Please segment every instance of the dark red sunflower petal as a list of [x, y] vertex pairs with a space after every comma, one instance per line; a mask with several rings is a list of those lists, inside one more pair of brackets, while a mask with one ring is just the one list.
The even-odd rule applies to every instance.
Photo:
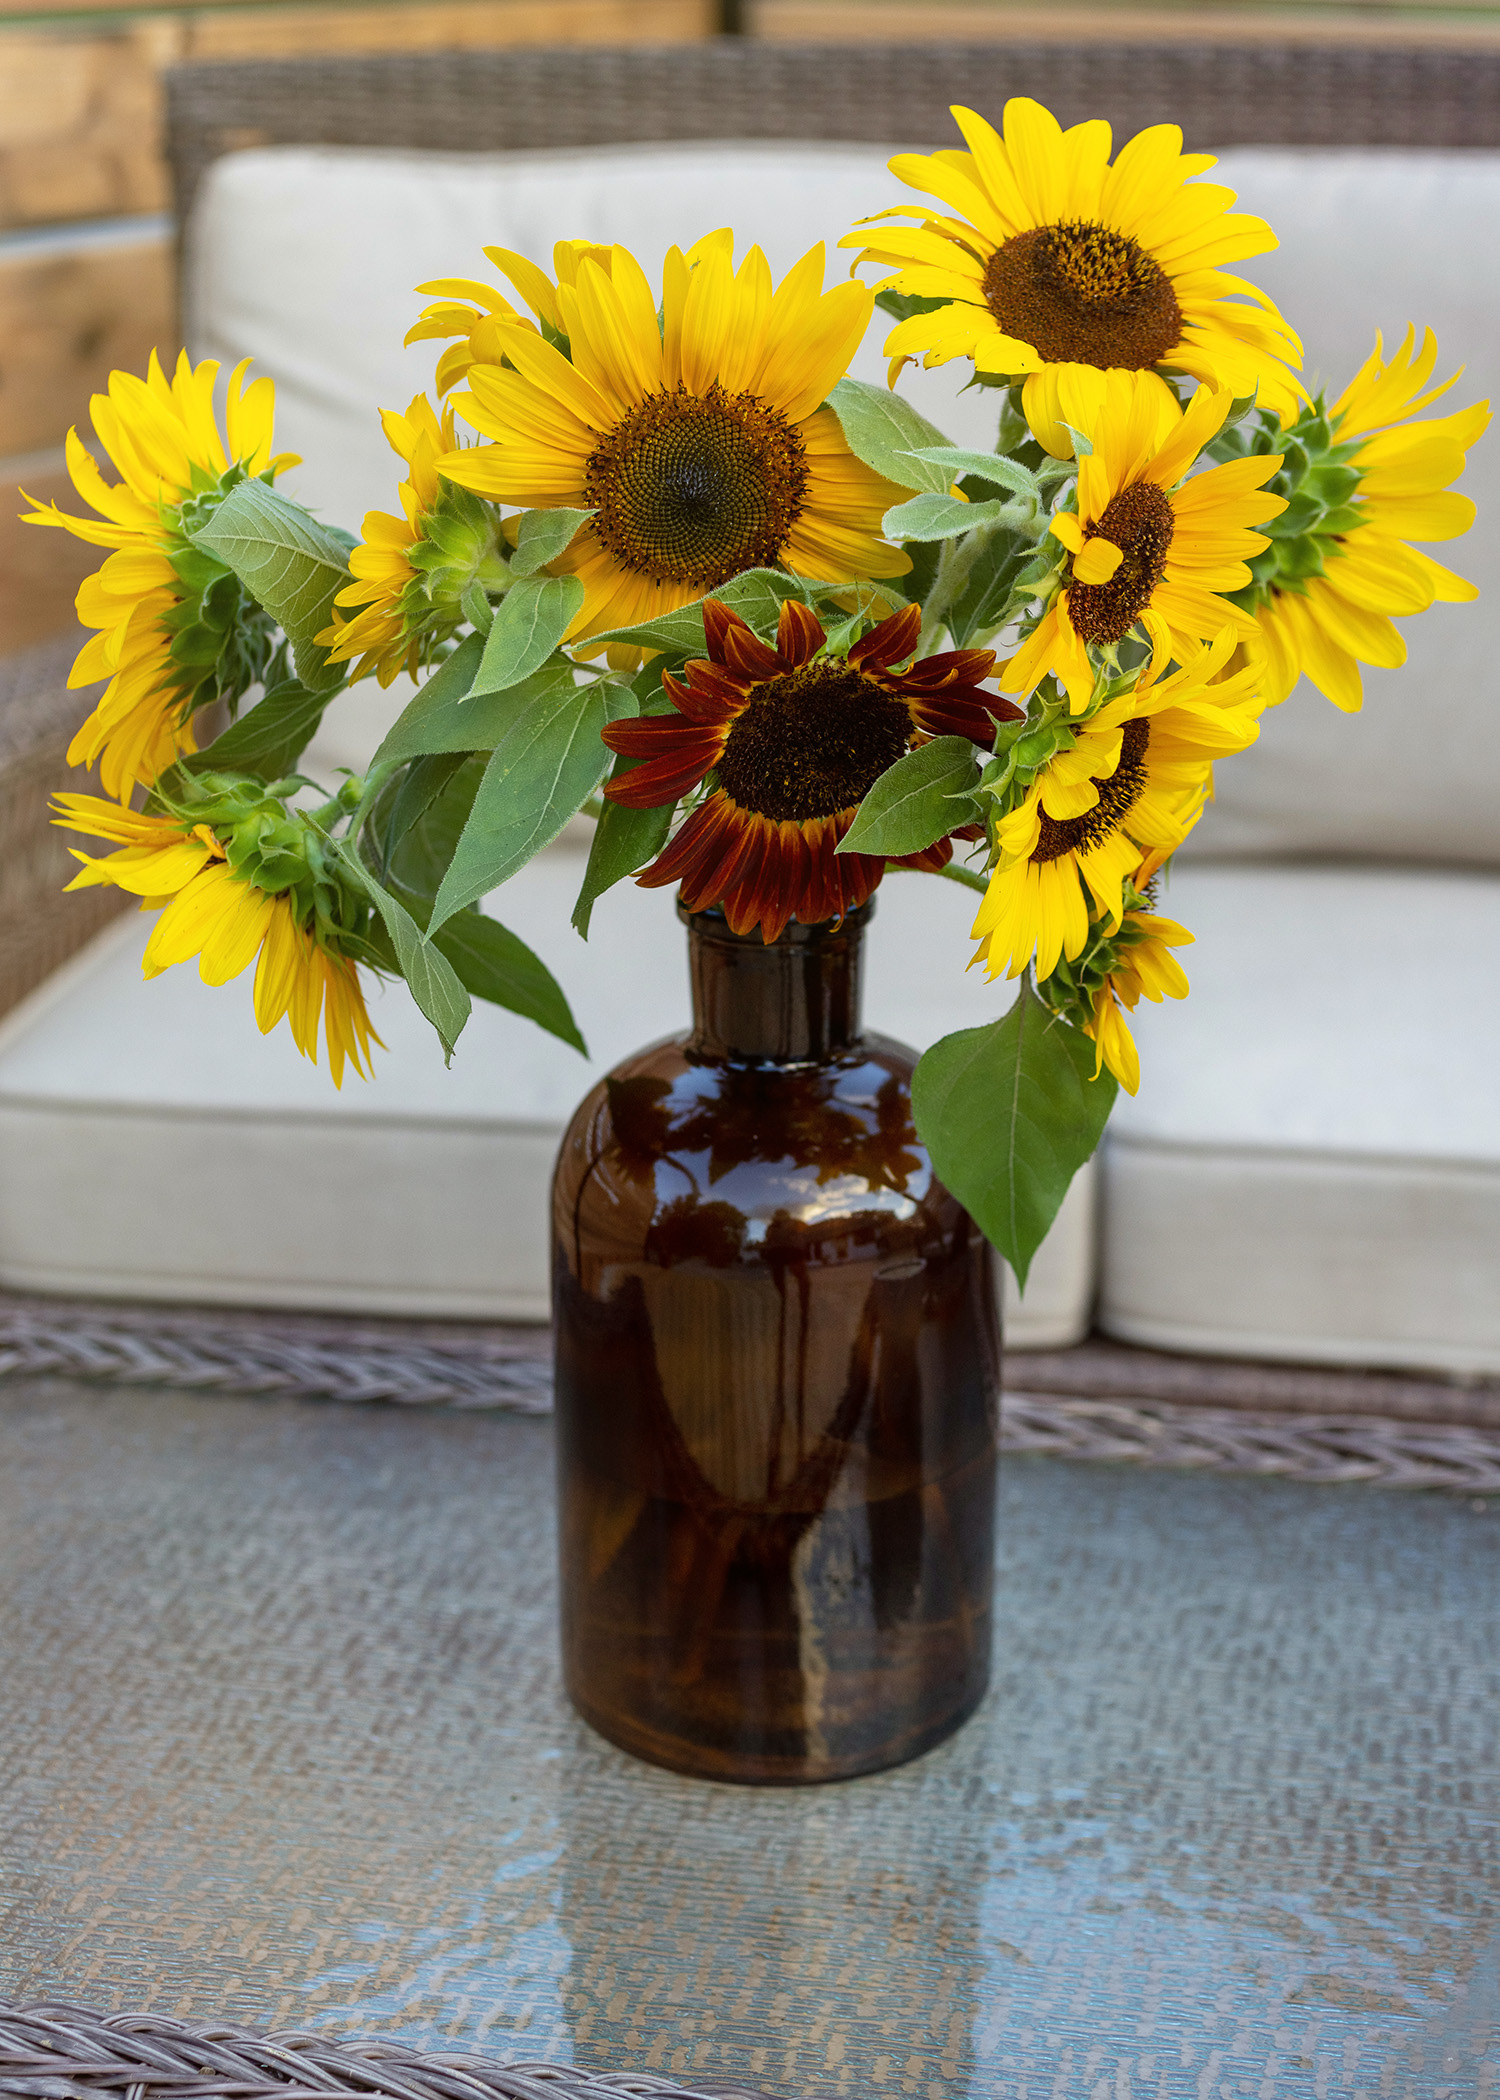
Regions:
[[777, 651], [786, 669], [794, 669], [812, 660], [827, 641], [825, 630], [811, 609], [798, 600], [789, 599], [783, 602], [778, 620]]
[[750, 631], [740, 616], [718, 599], [708, 596], [703, 602], [702, 615], [709, 658], [716, 662], [724, 661], [725, 642], [729, 634], [736, 630]]
[[925, 657], [912, 664], [907, 672], [900, 674], [900, 682], [911, 682], [926, 685], [952, 680], [964, 685], [977, 686], [994, 671], [995, 652], [991, 650], [956, 650]]
[[936, 872], [948, 864], [953, 855], [952, 838], [945, 836], [919, 852], [904, 856], [894, 857], [891, 864], [922, 872]]
[[742, 623], [725, 634], [722, 663], [729, 672], [758, 682], [781, 675], [784, 667], [780, 656], [758, 638], [748, 626]]
[[739, 684], [724, 676], [718, 667], [701, 660], [696, 660], [687, 666], [688, 683], [684, 684], [669, 672], [663, 672], [663, 687], [678, 712], [696, 722], [707, 724], [727, 724], [744, 709], [746, 694]]
[[903, 661], [912, 655], [920, 635], [922, 618], [920, 606], [908, 605], [881, 622], [849, 650], [849, 661], [860, 669], [875, 670]]

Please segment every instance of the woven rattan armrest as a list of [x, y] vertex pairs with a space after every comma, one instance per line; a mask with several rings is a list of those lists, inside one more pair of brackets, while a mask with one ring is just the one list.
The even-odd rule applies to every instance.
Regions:
[[189, 2093], [192, 2100], [314, 2100], [315, 2095], [360, 2095], [365, 2100], [772, 2100], [761, 2089], [720, 2079], [694, 2088], [648, 2072], [599, 2073], [554, 2063], [510, 2062], [469, 2054], [418, 2051], [385, 2038], [347, 2038], [295, 2031], [264, 2035], [225, 2023], [187, 2023], [156, 2014], [105, 2014], [68, 2004], [22, 2005], [0, 2001], [0, 2093], [46, 2100], [86, 2100], [86, 2096], [126, 2095], [131, 2100], [169, 2100]]
[[0, 928], [0, 1013], [7, 1011], [131, 902], [122, 893], [102, 888], [64, 897], [64, 886], [77, 869], [68, 847], [79, 842], [50, 823], [49, 796], [61, 789], [98, 794], [97, 778], [66, 763], [69, 741], [96, 698], [99, 688], [68, 691], [67, 677], [81, 637], [74, 632], [0, 660]]
[[955, 100], [995, 114], [1008, 96], [1027, 93], [1045, 101], [1065, 124], [1103, 115], [1122, 137], [1150, 123], [1176, 122], [1193, 148], [1254, 144], [1486, 147], [1500, 146], [1500, 50], [1314, 44], [1151, 42], [806, 46], [729, 38], [683, 46], [429, 52], [190, 65], [167, 74], [169, 149], [183, 224], [206, 168], [221, 154], [252, 144], [310, 144], [486, 151], [686, 139], [777, 138], [950, 143]]

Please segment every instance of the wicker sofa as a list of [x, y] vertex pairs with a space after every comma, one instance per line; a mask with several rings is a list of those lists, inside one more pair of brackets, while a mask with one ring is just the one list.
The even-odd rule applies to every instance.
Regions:
[[[372, 414], [423, 384], [425, 356], [396, 350], [416, 277], [476, 269], [482, 239], [545, 249], [563, 231], [666, 245], [673, 211], [795, 249], [872, 206], [885, 148], [949, 141], [951, 100], [996, 113], [1008, 94], [1038, 94], [1066, 121], [1105, 114], [1122, 138], [1149, 121], [1180, 122], [1191, 146], [1230, 150], [1230, 181], [1281, 227], [1287, 249], [1256, 275], [1280, 295], [1336, 373], [1352, 369], [1374, 326], [1437, 319], [1446, 349], [1482, 362], [1500, 319], [1480, 274], [1454, 288], [1451, 253], [1500, 229], [1500, 53], [1262, 44], [784, 47], [730, 40], [666, 51], [492, 52], [185, 68], [170, 78], [171, 141], [184, 236], [188, 336], [198, 354], [255, 355], [279, 378], [283, 439], [309, 458], [301, 491], [343, 524], [390, 500], [394, 477]], [[1119, 1113], [1104, 1165], [1099, 1280], [1106, 1329], [1167, 1348], [1482, 1372], [1500, 1370], [1500, 1131], [1477, 1051], [1494, 1033], [1493, 953], [1500, 948], [1500, 847], [1490, 815], [1500, 768], [1489, 615], [1472, 607], [1421, 622], [1408, 672], [1370, 680], [1366, 715], [1346, 722], [1305, 689], [1274, 718], [1258, 751], [1223, 772], [1222, 798], [1172, 904], [1204, 937], [1193, 967], [1200, 995], [1146, 1031], [1147, 1087]], [[39, 1287], [436, 1312], [534, 1312], [541, 1247], [534, 1207], [556, 1121], [584, 1079], [498, 1014], [477, 1015], [467, 1078], [446, 1081], [396, 1014], [403, 1096], [328, 1108], [321, 1075], [293, 1071], [275, 1091], [233, 1057], [249, 1016], [177, 973], [139, 1003], [128, 934], [116, 933], [0, 1042], [0, 1281]], [[83, 1237], [68, 1203], [83, 1114], [96, 1157], [170, 1141], [258, 1186], [270, 1217], [297, 1157], [307, 1178], [278, 1278], [241, 1273], [208, 1197], [149, 1273], [124, 1258], [130, 1222], [94, 1201]], [[594, 943], [595, 1046], [621, 1050], [676, 1018], [675, 931], [625, 889]], [[880, 1024], [913, 1036], [988, 1017], [978, 987], [936, 991], [908, 903], [890, 884], [875, 972]], [[1082, 1187], [1013, 1332], [1020, 1341], [1063, 1342], [1086, 1326], [1095, 1285], [1090, 1191]], [[507, 887], [503, 915], [556, 963], [575, 874], [565, 848]], [[472, 1294], [391, 1299], [389, 1279], [445, 1234], [475, 1250]], [[390, 707], [371, 691], [342, 703], [322, 757], [359, 763]], [[941, 386], [921, 404], [960, 441], [985, 441], [982, 405]], [[1431, 923], [1399, 997], [1377, 952], [1383, 936]], [[374, 1160], [404, 1193], [399, 1226], [357, 1193]], [[343, 1259], [316, 1269], [329, 1235], [318, 1193], [335, 1188]], [[964, 908], [951, 893], [940, 968], [963, 959]], [[1419, 694], [1431, 731], [1413, 769], [1402, 711]], [[1276, 996], [1283, 955], [1317, 997]], [[506, 1232], [494, 1237], [495, 1177], [511, 1181]], [[483, 1280], [506, 1268], [527, 1281], [506, 1298]], [[88, 1034], [111, 1043], [107, 1061], [73, 1055]]]

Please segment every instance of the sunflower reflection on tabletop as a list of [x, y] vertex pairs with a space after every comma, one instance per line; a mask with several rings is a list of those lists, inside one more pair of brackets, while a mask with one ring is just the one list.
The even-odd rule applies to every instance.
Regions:
[[[1268, 295], [1231, 269], [1277, 244], [1167, 124], [1115, 145], [1102, 121], [1068, 128], [1023, 97], [989, 117], [957, 108], [955, 148], [891, 161], [907, 203], [871, 194], [846, 280], [827, 285], [821, 246], [775, 282], [764, 254], [722, 227], [665, 254], [658, 279], [623, 245], [563, 240], [546, 259], [488, 248], [506, 290], [476, 276], [431, 279], [407, 342], [436, 344], [434, 389], [382, 418], [404, 478], [356, 545], [276, 487], [270, 381], [231, 377], [221, 437], [211, 364], [112, 377], [93, 426], [122, 479], [111, 485], [75, 436], [68, 459], [94, 518], [32, 514], [113, 550], [78, 598], [91, 640], [73, 678], [110, 681], [73, 745], [120, 805], [65, 803], [59, 820], [116, 846], [76, 879], [124, 885], [163, 910], [146, 968], [194, 954], [215, 983], [257, 959], [255, 1012], [312, 1052], [321, 1011], [333, 1070], [369, 1070], [361, 972], [402, 978], [450, 1053], [478, 996], [583, 1047], [565, 997], [542, 961], [480, 905], [580, 813], [597, 821], [572, 923], [586, 939], [595, 902], [618, 881], [671, 886], [731, 942], [782, 954], [863, 910], [888, 870], [924, 874], [974, 891], [971, 962], [1018, 991], [1000, 1017], [934, 1044], [888, 1129], [874, 1098], [848, 1115], [847, 1165], [890, 1203], [921, 1151], [1021, 1277], [1138, 1059], [1127, 1018], [1141, 1001], [1184, 998], [1186, 930], [1156, 907], [1175, 853], [1212, 797], [1214, 764], [1245, 749], [1304, 673], [1341, 709], [1360, 706], [1360, 665], [1402, 661], [1398, 618], [1475, 592], [1424, 548], [1468, 529], [1474, 505], [1452, 488], [1489, 409], [1426, 414], [1445, 393], [1431, 332], [1376, 351], [1330, 406], [1302, 385], [1300, 340]], [[661, 1232], [738, 1246], [720, 1185], [754, 1132], [644, 1072], [617, 1082], [620, 1171], [687, 1148], [695, 1181]], [[297, 770], [322, 713], [352, 677], [424, 681], [363, 778], [333, 790]], [[919, 412], [925, 370], [958, 360], [996, 408], [993, 449], [955, 446]], [[889, 318], [886, 387], [848, 376], [878, 303]], [[194, 752], [193, 715], [212, 699], [235, 711], [261, 690], [207, 753]], [[808, 1099], [818, 1164], [840, 1159], [834, 1103]]]

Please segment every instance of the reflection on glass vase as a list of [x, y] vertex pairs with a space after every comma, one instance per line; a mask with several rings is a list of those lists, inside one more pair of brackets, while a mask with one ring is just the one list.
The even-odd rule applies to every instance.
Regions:
[[911, 1120], [911, 1052], [859, 1029], [861, 945], [871, 905], [835, 924], [789, 927], [775, 944], [732, 933], [719, 911], [688, 915], [694, 1028], [625, 1060], [586, 1097], [563, 1139], [554, 1185], [553, 1242], [563, 1659], [568, 1692], [587, 1721], [620, 1746], [662, 1766], [726, 1781], [797, 1783], [854, 1776], [910, 1759], [954, 1731], [983, 1695], [989, 1666], [999, 1349], [990, 1249], [959, 1203], [935, 1179]]

